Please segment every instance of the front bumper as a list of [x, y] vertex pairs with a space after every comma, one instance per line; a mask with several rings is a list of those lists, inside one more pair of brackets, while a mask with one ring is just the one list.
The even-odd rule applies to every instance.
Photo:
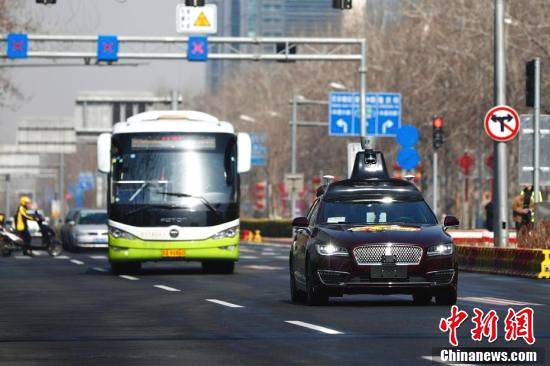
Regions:
[[77, 247], [86, 248], [108, 248], [108, 236], [86, 235], [80, 235], [75, 238], [75, 242]]
[[[222, 261], [237, 261], [239, 258], [239, 249], [238, 247], [239, 239], [238, 235], [232, 238], [226, 238], [218, 240], [210, 239], [194, 241], [146, 241], [138, 239], [131, 240], [119, 238], [115, 238], [109, 235], [109, 245], [108, 256], [110, 261], [115, 262], [142, 261], [163, 261], [168, 260], [191, 261], [201, 261], [205, 260]], [[176, 250], [182, 248], [184, 255], [180, 257], [163, 257], [163, 250]]]
[[318, 282], [325, 288], [333, 293], [352, 294], [370, 293], [377, 294], [409, 294], [421, 291], [435, 291], [439, 289], [457, 286], [458, 274], [458, 269], [453, 255], [437, 257], [423, 257], [419, 264], [398, 266], [407, 275], [401, 278], [382, 278], [378, 275], [374, 275], [373, 271], [379, 271], [380, 266], [370, 265], [357, 265], [352, 257], [316, 256], [314, 260]]

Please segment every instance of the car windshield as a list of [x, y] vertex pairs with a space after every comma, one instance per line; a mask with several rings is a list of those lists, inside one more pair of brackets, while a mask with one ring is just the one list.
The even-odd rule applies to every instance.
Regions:
[[111, 203], [122, 205], [142, 205], [147, 204], [173, 206], [195, 206], [235, 202], [237, 177], [236, 160], [236, 137], [231, 134], [207, 134], [141, 133], [126, 135], [115, 135], [113, 139], [115, 154], [113, 160], [113, 177], [111, 191]]
[[345, 223], [361, 225], [382, 224], [396, 224], [433, 225], [437, 224], [437, 220], [428, 205], [423, 201], [396, 201], [389, 199], [371, 200], [359, 199], [357, 200], [325, 201], [322, 210], [320, 218], [320, 222], [326, 224], [340, 224]]
[[106, 212], [81, 212], [79, 216], [78, 223], [78, 224], [83, 225], [98, 225], [105, 224], [105, 226], [108, 222], [108, 217]]

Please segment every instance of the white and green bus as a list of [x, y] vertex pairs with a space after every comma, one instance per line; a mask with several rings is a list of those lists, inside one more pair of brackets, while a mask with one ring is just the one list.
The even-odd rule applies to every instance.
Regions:
[[250, 170], [251, 160], [251, 142], [248, 134], [235, 132], [233, 126], [208, 114], [194, 111], [150, 111], [133, 116], [126, 121], [115, 124], [111, 133], [100, 135], [97, 146], [98, 170], [108, 175], [108, 190], [109, 242], [108, 257], [114, 274], [139, 270], [142, 262], [171, 260], [200, 261], [206, 271], [220, 273], [233, 273], [235, 263], [239, 258], [239, 228], [240, 174]]

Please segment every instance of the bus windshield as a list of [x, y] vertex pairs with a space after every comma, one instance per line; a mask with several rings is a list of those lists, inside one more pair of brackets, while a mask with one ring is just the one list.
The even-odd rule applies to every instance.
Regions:
[[237, 179], [236, 138], [233, 134], [209, 133], [140, 133], [138, 134], [122, 134], [113, 136], [113, 162], [110, 200], [110, 204], [129, 205], [165, 205], [169, 207], [220, 204], [235, 202], [237, 198], [236, 185]]

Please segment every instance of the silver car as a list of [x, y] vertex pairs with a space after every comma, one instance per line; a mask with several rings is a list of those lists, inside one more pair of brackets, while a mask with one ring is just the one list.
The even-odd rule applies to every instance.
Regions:
[[67, 232], [66, 239], [68, 239], [66, 245], [68, 250], [77, 252], [80, 248], [107, 248], [108, 244], [108, 226], [107, 228], [108, 218], [106, 210], [99, 210], [83, 209], [78, 211], [66, 224]]

